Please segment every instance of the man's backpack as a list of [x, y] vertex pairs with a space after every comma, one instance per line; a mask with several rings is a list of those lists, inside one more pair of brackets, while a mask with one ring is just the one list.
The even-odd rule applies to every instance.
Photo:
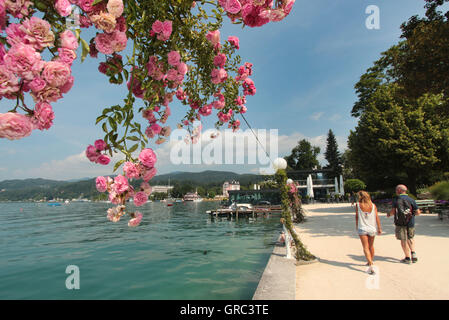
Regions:
[[400, 226], [407, 226], [411, 219], [413, 215], [413, 209], [411, 203], [406, 199], [402, 197], [398, 197], [396, 207], [396, 213], [394, 217], [394, 221], [395, 225]]

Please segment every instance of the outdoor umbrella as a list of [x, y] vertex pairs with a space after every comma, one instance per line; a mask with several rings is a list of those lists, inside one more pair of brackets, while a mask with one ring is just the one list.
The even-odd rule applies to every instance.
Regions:
[[310, 174], [308, 177], [308, 195], [310, 198], [314, 198], [313, 186], [313, 182], [312, 177]]
[[344, 176], [340, 175], [340, 194], [344, 196], [344, 188], [343, 177]]

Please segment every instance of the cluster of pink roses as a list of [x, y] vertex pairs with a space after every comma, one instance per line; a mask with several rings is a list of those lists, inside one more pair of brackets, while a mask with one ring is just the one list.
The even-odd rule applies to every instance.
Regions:
[[170, 38], [172, 31], [172, 21], [167, 20], [163, 22], [157, 20], [153, 23], [151, 32], [150, 33], [151, 37], [156, 35], [158, 40], [165, 41], [166, 41]]
[[[125, 213], [125, 202], [131, 198], [136, 206], [141, 206], [147, 202], [149, 197], [152, 192], [152, 189], [148, 182], [155, 176], [157, 172], [155, 166], [157, 159], [156, 155], [152, 149], [148, 148], [141, 151], [138, 158], [140, 162], [134, 163], [129, 161], [124, 163], [123, 169], [126, 176], [120, 175], [116, 176], [115, 178], [99, 176], [96, 180], [96, 187], [99, 192], [108, 192], [110, 202], [117, 205], [117, 207], [108, 209], [108, 220], [115, 222], [119, 221], [121, 216]], [[135, 226], [139, 224], [142, 218], [142, 214], [137, 212], [130, 215], [134, 218], [127, 224], [131, 226]], [[134, 190], [133, 186], [129, 183], [128, 179], [143, 179], [139, 190]]]
[[126, 28], [126, 19], [122, 16], [124, 9], [123, 0], [110, 0], [100, 2], [94, 5], [94, 0], [55, 0], [55, 8], [61, 16], [65, 17], [71, 13], [72, 5], [76, 5], [84, 12], [80, 17], [80, 24], [81, 28], [88, 28], [93, 25], [98, 29], [103, 31], [103, 33], [98, 33], [94, 40], [95, 46], [93, 54], [97, 51], [107, 55], [122, 51], [126, 48], [127, 43]]
[[87, 158], [92, 162], [97, 163], [103, 165], [108, 165], [110, 161], [110, 157], [105, 154], [100, 153], [103, 151], [106, 151], [108, 148], [108, 146], [103, 140], [99, 139], [94, 142], [94, 145], [89, 145], [86, 150], [85, 153]]
[[[6, 114], [0, 114], [0, 138], [19, 139], [30, 135], [33, 129], [46, 130], [52, 126], [54, 118], [54, 113], [50, 104], [61, 99], [63, 94], [67, 93], [73, 86], [74, 78], [71, 74], [71, 66], [76, 57], [76, 50], [78, 46], [78, 42], [75, 36], [71, 31], [67, 30], [59, 34], [59, 42], [57, 46], [57, 53], [51, 61], [43, 61], [41, 54], [44, 49], [55, 47], [55, 36], [48, 22], [37, 17], [28, 18], [30, 1], [10, 1], [0, 0], [0, 28], [5, 30], [7, 42], [9, 49], [0, 44], [0, 99], [4, 98], [14, 100], [21, 100], [23, 104], [20, 108], [26, 111], [26, 116], [16, 113], [18, 106]], [[28, 91], [36, 104], [33, 108], [29, 108], [23, 103], [24, 95]], [[10, 23], [6, 28], [7, 13], [22, 19], [21, 23]]]
[[[126, 214], [126, 210], [125, 212], [126, 207], [123, 205], [116, 206], [118, 207], [108, 209], [107, 212], [107, 219], [113, 222], [118, 222], [122, 216]], [[141, 221], [143, 216], [141, 212], [137, 211], [133, 213], [130, 213], [131, 218], [128, 223], [128, 226], [133, 227], [137, 226], [139, 225]]]
[[238, 19], [242, 20], [244, 24], [250, 27], [259, 27], [271, 21], [281, 21], [289, 14], [295, 1], [295, 0], [276, 0], [276, 6], [273, 6], [274, 2], [273, 0], [218, 0], [219, 4], [226, 10], [228, 16], [233, 22]]
[[[167, 55], [167, 62], [155, 56], [150, 56], [146, 66], [146, 70], [142, 72], [139, 70], [133, 70], [130, 79], [127, 84], [128, 87], [137, 98], [162, 101], [161, 105], [156, 106], [149, 109], [145, 109], [142, 114], [144, 118], [148, 120], [149, 124], [144, 133], [151, 139], [158, 135], [158, 139], [156, 140], [156, 144], [162, 144], [171, 133], [171, 128], [168, 126], [163, 127], [157, 123], [165, 124], [171, 113], [169, 105], [172, 101], [175, 94], [178, 96], [179, 92], [182, 91], [182, 85], [188, 70], [188, 66], [182, 61], [181, 54], [177, 51], [172, 50]], [[153, 36], [157, 35], [158, 40], [164, 41], [168, 40], [172, 32], [172, 21], [166, 21], [162, 22], [156, 19], [149, 34]], [[153, 80], [153, 84], [151, 88], [151, 94], [147, 95], [147, 90], [142, 87], [142, 82], [138, 77], [139, 72], [146, 75]], [[170, 91], [167, 89], [175, 89], [178, 91]], [[166, 109], [161, 111], [162, 106]], [[155, 117], [159, 114], [159, 118]]]

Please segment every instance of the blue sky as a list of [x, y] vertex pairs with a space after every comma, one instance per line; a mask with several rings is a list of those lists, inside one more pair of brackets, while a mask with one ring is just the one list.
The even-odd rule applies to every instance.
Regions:
[[[257, 86], [257, 95], [248, 98], [246, 117], [253, 128], [279, 130], [279, 155], [287, 155], [299, 139], [306, 138], [324, 151], [327, 132], [331, 128], [336, 135], [341, 150], [345, 150], [348, 133], [358, 124], [349, 114], [356, 97], [353, 87], [360, 77], [384, 51], [399, 40], [401, 24], [414, 14], [424, 15], [424, 0], [323, 0], [311, 1], [297, 0], [290, 15], [281, 22], [268, 24], [260, 28], [242, 28], [226, 21], [221, 33], [222, 42], [231, 34], [240, 37], [240, 54], [242, 61], [254, 63], [252, 78]], [[31, 136], [18, 141], [0, 140], [0, 180], [34, 177], [64, 180], [112, 173], [111, 166], [103, 167], [88, 162], [82, 154], [88, 144], [103, 136], [101, 128], [95, 126], [95, 120], [104, 108], [121, 102], [126, 93], [126, 86], [109, 85], [105, 76], [96, 71], [100, 59], [86, 59], [85, 63], [75, 62], [73, 69], [75, 84], [72, 90], [61, 100], [53, 105], [56, 117], [52, 128], [48, 131], [34, 131]], [[175, 166], [166, 161], [168, 146], [162, 146], [157, 152], [161, 159], [157, 167], [160, 174], [173, 171], [230, 170], [237, 172], [255, 171], [251, 165], [190, 165]], [[368, 16], [365, 11], [368, 5], [377, 5], [380, 10], [380, 30], [368, 30], [364, 22]], [[168, 122], [173, 128], [185, 111], [185, 107], [175, 103], [171, 107], [173, 114]], [[0, 112], [6, 112], [12, 105], [10, 100], [3, 99], [0, 103]], [[212, 117], [202, 125], [212, 127], [216, 119]], [[84, 32], [84, 37], [89, 41], [91, 33]], [[242, 120], [242, 130], [247, 128]], [[322, 154], [319, 159], [325, 164]]]

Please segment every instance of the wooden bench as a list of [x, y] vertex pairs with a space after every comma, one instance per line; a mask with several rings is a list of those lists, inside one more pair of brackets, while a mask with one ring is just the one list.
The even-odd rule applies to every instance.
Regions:
[[449, 207], [447, 204], [443, 204], [435, 202], [435, 200], [415, 200], [416, 204], [417, 204], [419, 209], [428, 211], [429, 213], [432, 212], [438, 213], [438, 215], [441, 221], [443, 219], [444, 215], [448, 215], [449, 217]]
[[427, 211], [431, 212], [431, 209], [435, 209], [437, 207], [437, 203], [433, 200], [415, 200], [416, 204], [417, 204], [419, 209], [422, 211]]

